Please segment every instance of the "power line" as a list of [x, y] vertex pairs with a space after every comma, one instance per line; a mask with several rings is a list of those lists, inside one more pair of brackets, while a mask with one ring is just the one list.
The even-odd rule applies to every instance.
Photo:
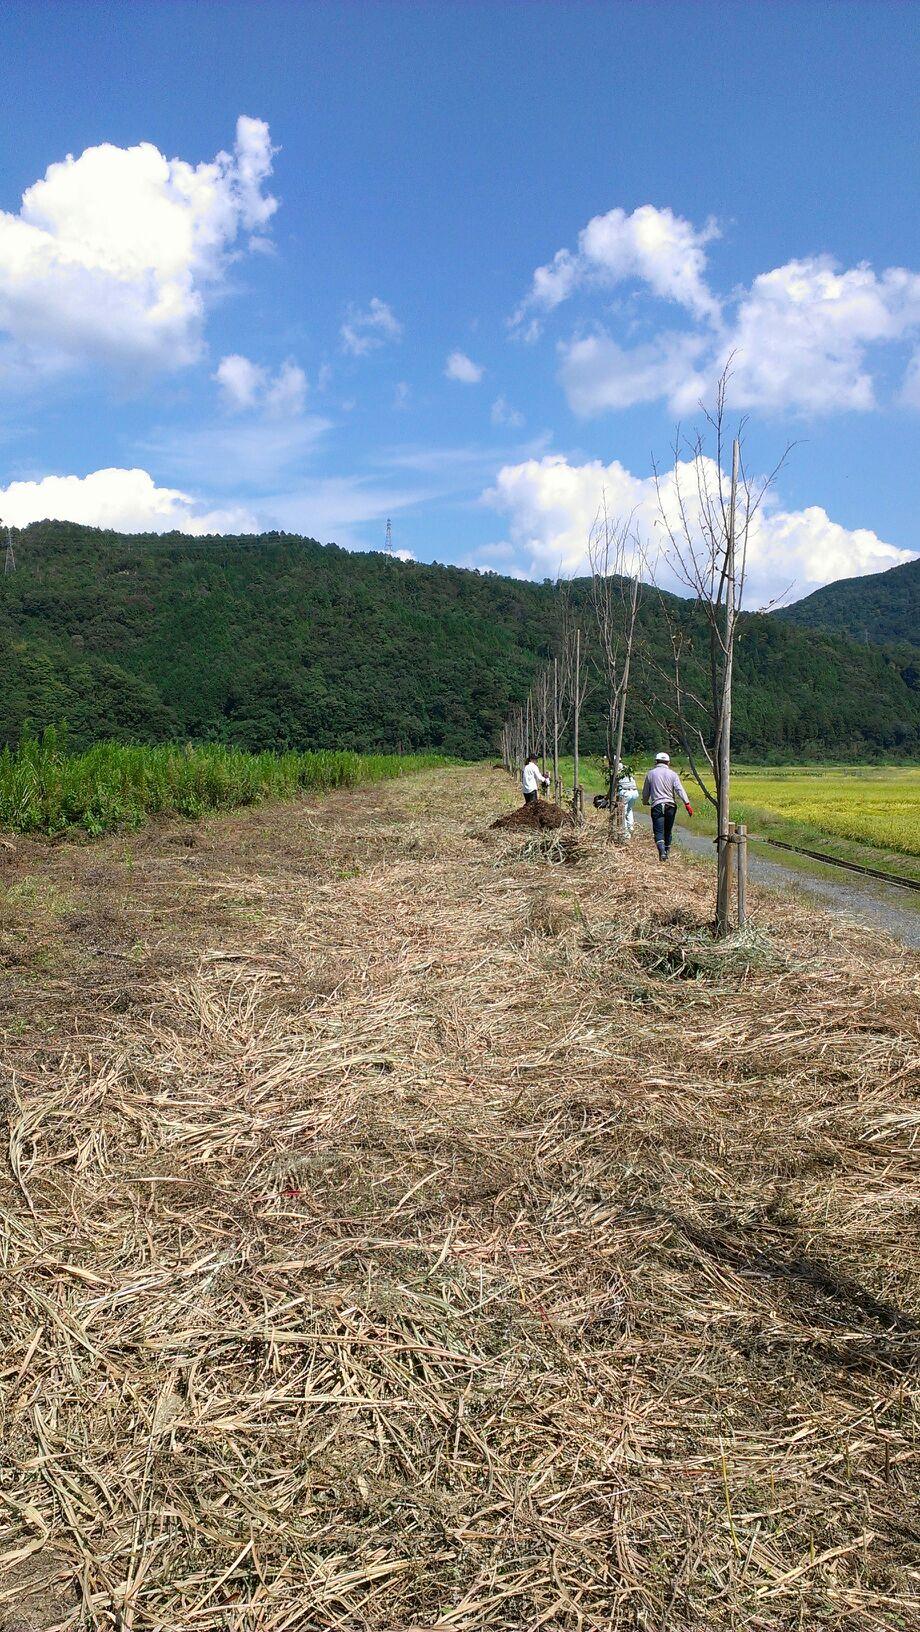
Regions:
[[393, 553], [392, 544], [392, 528], [391, 519], [387, 518], [386, 524], [385, 545], [385, 554], [391, 557]]

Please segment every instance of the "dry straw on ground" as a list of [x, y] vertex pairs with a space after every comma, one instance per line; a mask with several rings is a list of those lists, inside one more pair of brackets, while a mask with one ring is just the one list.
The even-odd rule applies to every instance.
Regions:
[[644, 834], [624, 854], [591, 825], [565, 873], [514, 832], [482, 834], [512, 792], [498, 771], [428, 774], [363, 796], [215, 820], [190, 837], [175, 829], [82, 849], [21, 846], [8, 857], [0, 945], [7, 965], [1, 1009], [10, 1141], [4, 1178], [0, 1626], [288, 1632], [292, 1629], [639, 1629], [891, 1629], [917, 1626], [920, 1553], [917, 1496], [918, 959], [756, 891], [752, 933], [718, 948], [707, 933], [712, 881], [689, 861], [659, 868]]

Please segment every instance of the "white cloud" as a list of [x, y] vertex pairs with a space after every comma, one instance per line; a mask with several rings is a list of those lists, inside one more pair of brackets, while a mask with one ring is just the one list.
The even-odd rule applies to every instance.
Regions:
[[21, 528], [33, 521], [49, 519], [70, 521], [125, 532], [165, 532], [174, 530], [195, 535], [259, 531], [256, 519], [248, 509], [237, 507], [209, 511], [183, 491], [157, 486], [148, 472], [142, 469], [107, 468], [83, 476], [49, 476], [36, 481], [14, 482], [0, 492], [0, 515], [10, 524]]
[[540, 315], [553, 310], [583, 285], [611, 287], [631, 279], [645, 283], [654, 295], [675, 302], [698, 318], [712, 321], [718, 318], [719, 306], [705, 282], [706, 244], [719, 234], [712, 220], [700, 229], [668, 209], [645, 204], [629, 214], [619, 207], [593, 218], [579, 234], [577, 251], [559, 250], [551, 262], [535, 270], [530, 291], [512, 318], [512, 326], [534, 340], [541, 330]]
[[343, 349], [351, 355], [359, 357], [389, 342], [398, 341], [402, 336], [403, 328], [388, 304], [375, 296], [371, 300], [368, 308], [363, 311], [351, 305], [340, 331]]
[[106, 143], [50, 166], [44, 177], [25, 192], [19, 214], [0, 212], [0, 328], [9, 338], [12, 360], [28, 370], [52, 371], [71, 364], [102, 363], [122, 369], [173, 370], [198, 359], [207, 295], [222, 281], [240, 235], [264, 230], [278, 204], [263, 188], [273, 165], [268, 125], [245, 116], [238, 119], [234, 154], [219, 153], [213, 161], [196, 165], [166, 157], [149, 142], [125, 149]]
[[878, 275], [866, 264], [842, 272], [828, 255], [790, 262], [758, 277], [741, 299], [729, 333], [722, 345], [723, 353], [735, 352], [729, 402], [734, 406], [778, 410], [789, 407], [804, 413], [871, 409], [875, 404], [875, 389], [868, 363], [868, 347], [897, 340], [920, 327], [920, 275], [895, 267]]
[[504, 396], [500, 395], [493, 403], [490, 412], [491, 421], [494, 425], [518, 428], [524, 424], [524, 416], [508, 402]]
[[271, 415], [282, 417], [296, 417], [303, 413], [307, 389], [307, 378], [302, 368], [289, 359], [282, 366], [269, 384], [265, 397], [266, 411]]
[[291, 360], [286, 361], [273, 377], [264, 367], [239, 354], [230, 354], [222, 359], [213, 377], [221, 388], [226, 406], [233, 411], [260, 409], [272, 417], [295, 417], [303, 413], [307, 389], [307, 380], [304, 371]]
[[694, 410], [702, 396], [708, 393], [711, 378], [699, 371], [706, 361], [707, 341], [699, 335], [668, 331], [646, 344], [623, 349], [605, 332], [560, 344], [560, 377], [573, 412], [587, 418], [609, 410], [620, 410], [641, 402], [665, 398], [671, 411], [678, 415]]
[[[630, 517], [654, 551], [661, 547], [663, 538], [654, 476], [636, 477], [616, 460], [606, 465], [598, 460], [576, 466], [558, 454], [503, 467], [483, 500], [508, 517], [510, 541], [529, 575], [539, 577], [587, 571], [586, 542], [604, 496], [610, 515]], [[913, 552], [884, 543], [869, 529], [849, 530], [832, 521], [819, 505], [788, 512], [768, 504], [754, 521], [749, 542], [747, 606], [760, 606], [793, 588], [797, 597], [835, 578], [880, 571], [913, 558]], [[677, 480], [688, 499], [696, 490], [693, 469], [685, 464], [662, 478], [663, 501], [674, 510]], [[662, 565], [659, 569], [663, 587], [679, 590], [684, 587]]]
[[394, 387], [393, 406], [395, 410], [404, 410], [409, 407], [411, 399], [411, 388], [408, 382], [404, 381], [398, 381]]
[[449, 355], [446, 361], [444, 373], [449, 380], [467, 384], [477, 384], [482, 380], [485, 370], [464, 353], [458, 350], [454, 350]]
[[265, 387], [266, 370], [241, 354], [229, 354], [222, 359], [213, 377], [221, 387], [226, 405], [232, 409], [240, 410], [254, 408]]
[[[677, 415], [693, 410], [701, 397], [712, 396], [716, 379], [731, 359], [728, 407], [805, 415], [872, 409], [876, 403], [873, 348], [902, 341], [920, 330], [920, 275], [895, 267], [878, 274], [865, 265], [842, 271], [829, 256], [793, 261], [757, 277], [749, 289], [737, 292], [734, 306], [718, 324], [699, 324], [690, 330], [665, 330], [646, 343], [624, 348], [605, 329], [559, 343], [560, 378], [573, 411], [586, 417], [662, 398]], [[908, 375], [902, 400], [910, 402], [913, 376]]]
[[[530, 291], [512, 318], [512, 329], [531, 341], [540, 334], [544, 317], [581, 288], [603, 289], [634, 279], [648, 293], [682, 307], [688, 327], [656, 331], [644, 342], [627, 345], [608, 322], [559, 343], [560, 378], [573, 411], [584, 416], [625, 409], [638, 403], [664, 399], [672, 413], [685, 413], [711, 392], [729, 357], [733, 361], [727, 401], [732, 408], [807, 414], [873, 409], [877, 399], [876, 348], [903, 342], [920, 332], [920, 274], [896, 266], [876, 273], [867, 263], [844, 269], [829, 255], [804, 256], [766, 272], [722, 302], [706, 281], [706, 245], [719, 234], [711, 221], [701, 228], [668, 210], [643, 205], [630, 215], [620, 208], [593, 218], [579, 235], [577, 251], [562, 249], [534, 274]], [[901, 399], [907, 406], [920, 404], [920, 361], [909, 368]]]

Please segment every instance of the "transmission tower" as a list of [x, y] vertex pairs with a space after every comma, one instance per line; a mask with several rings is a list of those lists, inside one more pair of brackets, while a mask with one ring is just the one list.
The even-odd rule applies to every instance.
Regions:
[[392, 556], [393, 552], [392, 547], [392, 528], [391, 519], [387, 518], [386, 524], [385, 545], [385, 552], [387, 556]]
[[9, 576], [16, 570], [16, 561], [12, 538], [11, 529], [7, 526], [7, 536], [4, 565], [4, 576]]

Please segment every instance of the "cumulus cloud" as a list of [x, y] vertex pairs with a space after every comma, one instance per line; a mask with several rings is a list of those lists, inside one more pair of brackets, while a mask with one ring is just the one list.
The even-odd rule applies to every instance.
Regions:
[[254, 532], [259, 530], [255, 517], [244, 507], [210, 510], [181, 490], [157, 486], [146, 469], [105, 468], [83, 476], [47, 476], [39, 480], [14, 482], [0, 492], [0, 514], [7, 523], [19, 527], [44, 519], [63, 520], [125, 532], [166, 532], [174, 530], [190, 534]]
[[920, 275], [896, 267], [877, 274], [865, 264], [842, 272], [830, 256], [820, 256], [790, 262], [758, 277], [741, 299], [721, 351], [735, 354], [730, 393], [732, 405], [777, 410], [790, 406], [805, 413], [869, 409], [875, 405], [875, 388], [868, 364], [868, 348], [879, 343], [895, 341], [920, 328]]
[[261, 409], [273, 417], [294, 417], [303, 413], [307, 389], [307, 380], [303, 369], [291, 360], [286, 361], [274, 376], [268, 370], [240, 354], [229, 354], [222, 359], [214, 376], [221, 389], [225, 405], [232, 411]]
[[[558, 454], [503, 467], [483, 500], [508, 518], [509, 540], [529, 574], [538, 577], [587, 571], [586, 542], [603, 499], [610, 514], [632, 517], [653, 553], [664, 541], [654, 476], [636, 477], [617, 461], [574, 464]], [[885, 543], [870, 529], [849, 530], [834, 522], [819, 505], [792, 512], [767, 504], [755, 519], [748, 544], [748, 606], [762, 605], [793, 588], [798, 596], [836, 578], [880, 571], [913, 558], [913, 552]], [[661, 479], [664, 504], [675, 517], [677, 483], [686, 497], [696, 492], [695, 474], [691, 466], [681, 465]], [[684, 586], [669, 576], [663, 560], [658, 569], [663, 586], [680, 592]], [[718, 474], [710, 465], [710, 480]]]
[[208, 294], [221, 282], [241, 235], [263, 233], [278, 205], [264, 187], [272, 167], [272, 148], [267, 124], [244, 116], [238, 120], [233, 155], [220, 151], [213, 161], [196, 165], [167, 157], [149, 142], [125, 149], [106, 143], [51, 165], [44, 176], [24, 193], [19, 214], [0, 212], [0, 329], [8, 338], [8, 353], [23, 369], [52, 371], [71, 364], [103, 362], [120, 369], [175, 370], [194, 362], [201, 354], [201, 333]]
[[576, 252], [561, 248], [549, 263], [536, 269], [530, 291], [513, 316], [511, 326], [532, 340], [541, 332], [541, 315], [553, 310], [582, 286], [612, 287], [632, 279], [644, 283], [655, 296], [677, 303], [699, 318], [712, 320], [718, 317], [719, 305], [705, 282], [706, 244], [719, 234], [713, 221], [700, 228], [666, 208], [644, 205], [629, 214], [619, 207], [594, 217], [580, 233]]
[[[677, 415], [692, 409], [711, 389], [730, 357], [729, 407], [806, 415], [873, 409], [877, 400], [876, 349], [905, 341], [920, 333], [920, 274], [896, 266], [877, 272], [866, 263], [843, 269], [829, 254], [797, 258], [762, 274], [722, 301], [706, 281], [706, 246], [718, 233], [711, 221], [700, 228], [669, 210], [646, 205], [628, 215], [621, 208], [593, 218], [579, 235], [577, 251], [563, 249], [534, 273], [531, 289], [512, 318], [512, 329], [532, 340], [540, 334], [546, 316], [581, 288], [607, 288], [633, 279], [646, 294], [669, 300], [683, 310], [686, 327], [654, 331], [648, 340], [626, 344], [627, 335], [614, 332], [609, 319], [559, 342], [560, 378], [573, 411], [585, 417], [661, 399]], [[920, 363], [913, 363], [904, 382], [902, 402], [914, 406], [920, 399]], [[653, 314], [650, 308], [641, 314], [647, 326]]]
[[398, 341], [402, 337], [403, 328], [388, 304], [375, 296], [365, 311], [350, 305], [340, 332], [343, 349], [352, 356], [360, 357], [390, 342]]
[[[866, 264], [842, 271], [828, 255], [793, 261], [758, 276], [749, 289], [740, 291], [717, 323], [661, 332], [644, 344], [623, 347], [606, 329], [559, 343], [560, 377], [573, 411], [586, 417], [648, 401], [664, 400], [673, 414], [691, 412], [730, 361], [727, 401], [731, 408], [809, 414], [872, 409], [877, 403], [873, 372], [874, 348], [906, 339], [920, 331], [920, 275], [895, 267], [878, 274]], [[903, 397], [909, 401], [913, 382], [909, 374]]]
[[483, 367], [475, 363], [471, 358], [461, 351], [455, 349], [449, 355], [446, 361], [444, 372], [447, 379], [466, 384], [478, 384], [482, 379], [485, 371]]

